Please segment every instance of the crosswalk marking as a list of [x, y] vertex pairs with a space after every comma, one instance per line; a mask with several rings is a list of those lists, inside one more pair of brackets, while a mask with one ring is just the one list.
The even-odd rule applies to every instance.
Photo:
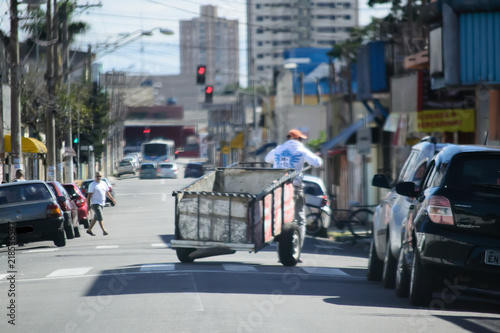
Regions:
[[96, 249], [110, 249], [117, 248], [120, 246], [118, 245], [103, 245], [101, 246], [96, 246]]
[[175, 270], [175, 264], [144, 264], [146, 265], [142, 265], [140, 269], [141, 272], [156, 271], [171, 271]]
[[312, 274], [322, 275], [337, 276], [342, 276], [342, 277], [346, 276], [350, 276], [350, 275], [337, 268], [317, 267], [301, 267], [301, 269], [307, 273]]
[[169, 246], [165, 243], [152, 243], [151, 245], [152, 247], [165, 248]]
[[47, 252], [51, 252], [59, 250], [59, 248], [49, 248], [47, 249], [37, 249], [24, 251], [21, 253], [36, 253]]
[[258, 270], [253, 266], [246, 265], [228, 264], [222, 264], [223, 268], [227, 271], [236, 271], [240, 272], [244, 271], [251, 272], [249, 271], [255, 272]]
[[91, 267], [80, 267], [82, 268], [78, 268], [60, 269], [55, 271], [46, 276], [47, 277], [61, 277], [74, 276], [83, 275], [85, 274], [93, 268]]
[[1, 280], [8, 276], [10, 274], [0, 274], [0, 280]]

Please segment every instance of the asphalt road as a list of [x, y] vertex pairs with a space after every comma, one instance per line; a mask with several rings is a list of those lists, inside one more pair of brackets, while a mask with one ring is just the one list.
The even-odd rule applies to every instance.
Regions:
[[171, 192], [182, 188], [195, 179], [165, 179], [141, 180], [130, 175], [114, 180], [118, 206], [104, 208], [105, 222], [109, 235], [104, 237], [98, 226], [94, 227], [95, 238], [82, 231], [82, 237], [68, 241], [66, 247], [56, 248], [51, 241], [16, 247], [14, 280], [7, 272], [8, 254], [6, 247], [0, 249], [0, 307], [3, 313], [0, 317], [0, 331], [37, 332], [331, 332], [500, 332], [500, 312], [495, 305], [458, 301], [447, 290], [442, 291], [433, 309], [411, 307], [407, 299], [397, 298], [393, 291], [365, 279], [368, 253], [368, 244], [345, 244], [310, 238], [306, 239], [302, 263], [292, 269], [279, 264], [275, 246], [271, 245], [257, 253], [238, 252], [234, 254], [200, 259], [191, 264], [181, 264], [169, 245], [174, 233], [174, 199]]

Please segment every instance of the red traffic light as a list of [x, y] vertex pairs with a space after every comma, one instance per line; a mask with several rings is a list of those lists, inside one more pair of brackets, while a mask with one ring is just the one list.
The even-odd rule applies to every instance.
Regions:
[[207, 94], [211, 94], [213, 91], [213, 87], [211, 86], [207, 86], [205, 91]]
[[205, 73], [206, 69], [205, 67], [201, 66], [199, 66], [198, 70], [198, 74], [203, 75]]
[[150, 129], [148, 128], [149, 129], [145, 129], [144, 128], [143, 133], [150, 133]]

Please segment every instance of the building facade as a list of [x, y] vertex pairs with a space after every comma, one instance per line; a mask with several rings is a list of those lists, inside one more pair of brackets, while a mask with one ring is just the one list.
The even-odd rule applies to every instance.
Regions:
[[239, 80], [239, 51], [238, 20], [228, 20], [217, 16], [217, 7], [209, 5], [205, 6], [201, 6], [200, 17], [189, 20], [180, 20], [180, 50], [181, 74], [191, 74], [194, 82], [198, 65], [205, 65], [207, 69], [206, 74], [206, 85], [213, 85], [216, 93], [223, 92], [228, 85], [237, 84]]
[[312, 47], [317, 48], [328, 48], [337, 43], [347, 39], [351, 28], [359, 25], [358, 6], [358, 0], [333, 1], [329, 0], [291, 0], [287, 1], [277, 0], [249, 0], [247, 7], [247, 19], [250, 23], [248, 31], [248, 72], [252, 81], [251, 76], [272, 80], [274, 70], [280, 68], [283, 64], [283, 52], [288, 49]]

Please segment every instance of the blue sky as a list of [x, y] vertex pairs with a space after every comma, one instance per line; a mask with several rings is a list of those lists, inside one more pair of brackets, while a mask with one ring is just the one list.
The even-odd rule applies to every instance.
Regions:
[[[243, 76], [239, 79], [243, 83], [247, 81], [245, 75], [247, 66], [246, 49], [246, 0], [180, 0], [100, 0], [102, 6], [85, 9], [79, 7], [78, 14], [74, 19], [88, 22], [91, 28], [85, 35], [79, 37], [73, 48], [87, 50], [88, 45], [98, 51], [99, 59], [105, 71], [116, 70], [124, 70], [136, 73], [159, 74], [179, 74], [179, 20], [188, 20], [199, 16], [200, 6], [209, 4], [218, 6], [218, 16], [228, 19], [238, 19], [240, 23], [239, 27], [240, 39], [240, 71]], [[130, 44], [124, 43], [116, 50], [105, 55], [105, 42], [109, 44], [125, 36], [138, 36], [140, 32], [160, 27], [172, 30], [175, 35], [168, 36], [160, 34], [157, 28], [152, 36], [145, 36]], [[360, 24], [364, 25], [370, 22], [370, 16], [381, 17], [387, 14], [387, 6], [379, 6], [373, 10], [366, 5], [367, 0], [359, 0], [360, 14]], [[8, 5], [10, 1], [6, 0], [0, 0], [0, 8], [2, 15], [0, 25], [4, 31], [9, 32]], [[88, 4], [98, 4], [99, 0], [78, 0], [77, 4], [81, 6]], [[26, 5], [20, 4], [18, 9], [26, 11]]]

